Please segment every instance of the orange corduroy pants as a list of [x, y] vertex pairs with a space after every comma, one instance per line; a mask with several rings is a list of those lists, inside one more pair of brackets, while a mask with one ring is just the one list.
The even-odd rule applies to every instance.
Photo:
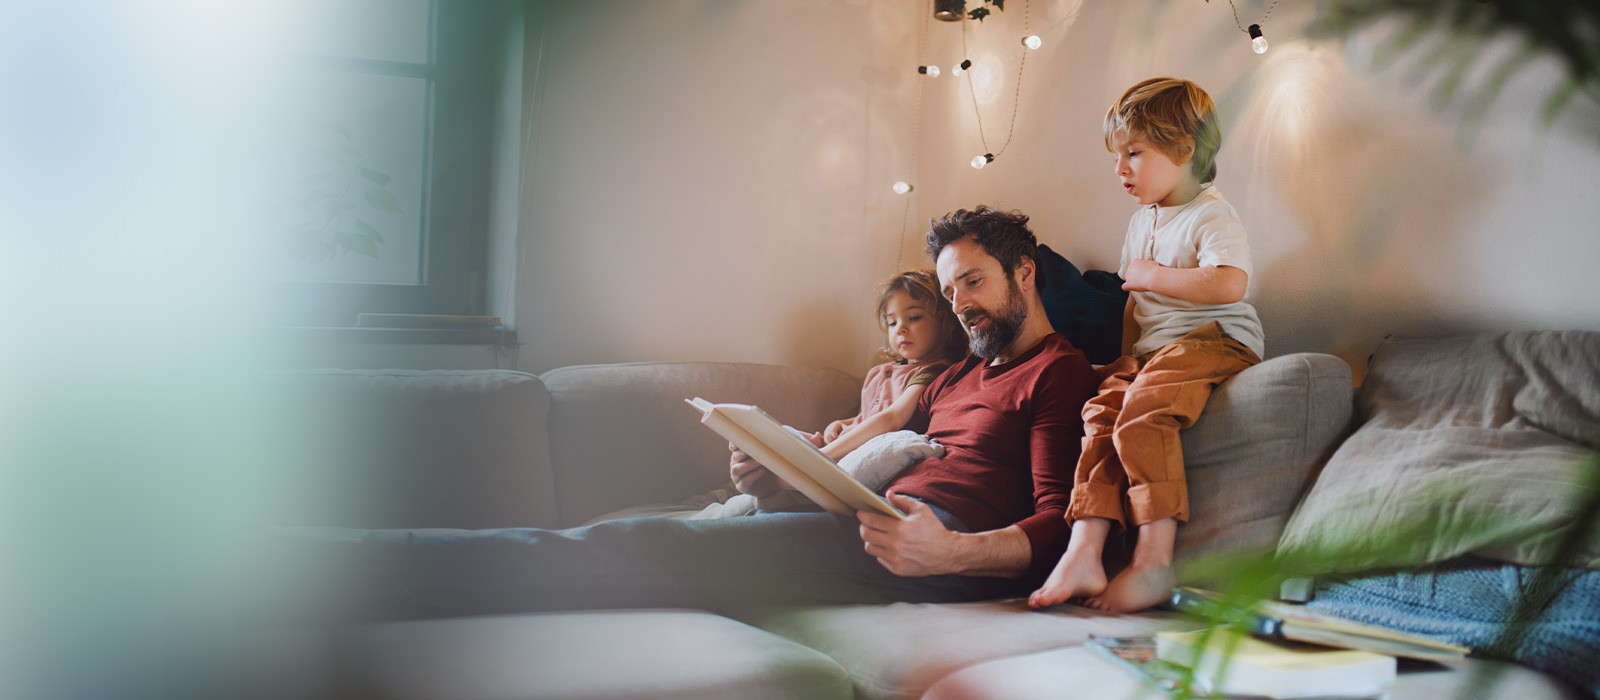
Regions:
[[1083, 414], [1085, 434], [1067, 518], [1070, 522], [1089, 517], [1105, 518], [1126, 527], [1135, 527], [1171, 517], [1185, 523], [1189, 517], [1187, 490], [1179, 432], [1195, 423], [1216, 386], [1260, 361], [1253, 351], [1227, 335], [1216, 322], [1201, 327], [1147, 355], [1136, 358], [1124, 356], [1099, 370], [1102, 381], [1096, 396], [1084, 405]]

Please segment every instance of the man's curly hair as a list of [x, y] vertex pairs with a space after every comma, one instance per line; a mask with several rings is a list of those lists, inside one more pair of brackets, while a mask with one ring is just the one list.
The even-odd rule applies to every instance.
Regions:
[[1027, 225], [1030, 218], [1019, 211], [1002, 212], [980, 204], [973, 210], [960, 210], [930, 222], [930, 229], [926, 237], [926, 253], [936, 262], [941, 251], [951, 243], [969, 236], [988, 254], [997, 259], [1009, 278], [1024, 258], [1038, 263], [1037, 240]]

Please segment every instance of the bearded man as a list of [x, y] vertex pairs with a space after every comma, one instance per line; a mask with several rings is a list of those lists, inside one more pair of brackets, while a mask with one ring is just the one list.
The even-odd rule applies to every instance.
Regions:
[[[685, 607], [726, 610], [750, 604], [809, 603], [949, 602], [1025, 594], [1041, 583], [1065, 549], [1069, 533], [1064, 519], [1082, 439], [1081, 408], [1097, 389], [1097, 379], [1085, 356], [1051, 328], [1038, 293], [1037, 244], [1023, 214], [980, 207], [934, 220], [926, 240], [943, 292], [968, 331], [972, 355], [943, 372], [926, 390], [907, 429], [926, 433], [946, 448], [946, 454], [909, 467], [886, 487], [889, 500], [908, 516], [904, 521], [864, 512], [852, 518], [826, 513], [764, 513], [718, 520], [628, 519], [566, 530], [374, 531], [357, 536], [365, 561], [383, 562], [382, 582], [406, 614], [454, 615], [582, 608]], [[773, 474], [736, 449], [729, 470], [738, 489], [762, 498], [786, 487]]]

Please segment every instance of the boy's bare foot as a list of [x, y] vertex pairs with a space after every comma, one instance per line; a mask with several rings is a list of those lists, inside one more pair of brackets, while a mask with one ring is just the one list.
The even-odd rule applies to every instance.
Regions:
[[1136, 563], [1121, 572], [1105, 587], [1104, 592], [1083, 602], [1086, 607], [1119, 614], [1137, 612], [1167, 601], [1171, 596], [1176, 583], [1173, 567], [1169, 565], [1140, 566]]
[[1052, 571], [1044, 585], [1029, 597], [1029, 606], [1033, 608], [1049, 607], [1067, 602], [1072, 599], [1098, 595], [1107, 587], [1107, 578], [1100, 557], [1112, 523], [1104, 518], [1083, 518], [1074, 522], [1068, 549]]
[[1121, 614], [1141, 611], [1169, 599], [1176, 582], [1172, 562], [1177, 523], [1172, 517], [1139, 526], [1138, 540], [1131, 564], [1110, 581], [1103, 593], [1085, 602], [1086, 607]]
[[1099, 595], [1107, 588], [1107, 578], [1097, 553], [1092, 557], [1074, 557], [1071, 553], [1060, 560], [1042, 587], [1031, 594], [1028, 601], [1029, 607], [1040, 608], [1062, 604], [1072, 599]]

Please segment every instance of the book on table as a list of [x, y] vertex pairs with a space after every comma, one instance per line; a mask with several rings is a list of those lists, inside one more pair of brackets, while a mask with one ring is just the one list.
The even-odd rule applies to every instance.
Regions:
[[1454, 665], [1465, 663], [1468, 648], [1376, 625], [1360, 623], [1297, 605], [1267, 601], [1258, 603], [1246, 610], [1230, 610], [1217, 594], [1191, 588], [1177, 588], [1170, 602], [1175, 609], [1208, 618], [1235, 622], [1251, 633], [1268, 639], [1310, 643]]
[[859, 511], [874, 512], [899, 519], [906, 516], [881, 496], [864, 486], [823, 453], [799, 431], [780, 423], [756, 406], [732, 403], [713, 403], [697, 397], [685, 401], [701, 412], [701, 422], [737, 446], [788, 484], [828, 511], [849, 516]]
[[1195, 691], [1207, 695], [1259, 697], [1277, 699], [1302, 698], [1378, 698], [1395, 682], [1397, 665], [1395, 657], [1360, 650], [1335, 648], [1287, 641], [1267, 641], [1225, 626], [1208, 630], [1159, 632], [1155, 637], [1156, 659], [1193, 670]]

